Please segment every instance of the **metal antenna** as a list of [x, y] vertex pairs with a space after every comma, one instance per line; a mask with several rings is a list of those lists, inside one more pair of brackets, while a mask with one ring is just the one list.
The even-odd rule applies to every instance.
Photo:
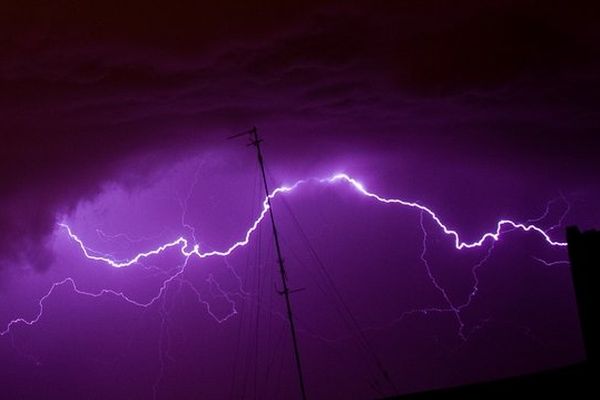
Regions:
[[272, 207], [270, 194], [265, 172], [264, 161], [260, 144], [263, 140], [258, 137], [256, 126], [251, 129], [240, 133], [227, 138], [231, 139], [247, 135], [249, 135], [250, 141], [249, 145], [256, 146], [258, 159], [261, 170], [265, 192], [267, 197], [267, 201], [272, 228], [274, 237], [279, 267], [283, 289], [280, 293], [284, 296], [287, 310], [287, 315], [290, 327], [297, 370], [301, 394], [303, 400], [307, 399], [305, 388], [300, 355], [295, 325], [293, 317], [292, 308], [290, 297], [290, 290], [287, 283], [287, 276], [282, 255], [280, 243]]

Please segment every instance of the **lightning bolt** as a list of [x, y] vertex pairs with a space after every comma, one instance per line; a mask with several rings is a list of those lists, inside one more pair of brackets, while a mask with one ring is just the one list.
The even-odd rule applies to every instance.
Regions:
[[566, 260], [551, 261], [547, 261], [538, 257], [532, 256], [531, 257], [531, 258], [538, 262], [547, 266], [566, 265], [570, 265], [570, 261]]
[[[445, 224], [437, 213], [421, 203], [397, 198], [389, 198], [367, 190], [364, 184], [349, 175], [341, 173], [324, 178], [310, 178], [300, 180], [290, 186], [280, 186], [262, 200], [262, 208], [241, 239], [222, 250], [202, 249], [197, 240], [195, 228], [185, 221], [187, 207], [198, 178], [197, 172], [193, 184], [185, 198], [178, 198], [182, 210], [181, 226], [191, 234], [192, 241], [183, 236], [127, 259], [118, 259], [109, 254], [95, 250], [84, 243], [65, 221], [57, 224], [79, 248], [84, 257], [90, 260], [103, 263], [114, 268], [125, 268], [137, 264], [146, 269], [151, 269], [164, 276], [162, 283], [155, 295], [146, 301], [133, 299], [121, 291], [102, 289], [98, 291], [87, 291], [80, 288], [71, 276], [52, 284], [47, 292], [38, 300], [38, 312], [31, 318], [18, 317], [8, 322], [4, 330], [0, 331], [0, 337], [8, 334], [15, 325], [33, 326], [42, 318], [47, 301], [60, 287], [66, 287], [80, 295], [95, 298], [103, 296], [114, 296], [136, 307], [147, 308], [157, 304], [161, 318], [161, 330], [159, 344], [160, 370], [152, 389], [155, 399], [166, 367], [166, 361], [173, 361], [169, 354], [169, 315], [173, 306], [167, 307], [166, 293], [170, 284], [179, 283], [177, 295], [184, 286], [189, 287], [198, 301], [216, 322], [223, 324], [238, 313], [233, 296], [239, 296], [247, 300], [251, 294], [244, 290], [241, 278], [226, 258], [235, 251], [249, 244], [252, 237], [266, 217], [269, 210], [269, 201], [279, 196], [293, 192], [309, 184], [331, 185], [346, 184], [359, 194], [380, 204], [395, 205], [419, 211], [419, 222], [423, 237], [420, 257], [428, 277], [446, 305], [407, 311], [387, 326], [392, 325], [411, 315], [441, 313], [452, 313], [456, 319], [458, 326], [457, 334], [464, 341], [483, 325], [477, 325], [467, 333], [460, 313], [470, 306], [479, 289], [479, 278], [477, 272], [489, 259], [501, 236], [517, 230], [537, 234], [548, 246], [563, 247], [568, 244], [553, 240], [548, 234], [561, 225], [571, 206], [561, 194], [567, 207], [556, 224], [545, 230], [536, 224], [548, 217], [553, 200], [548, 203], [544, 212], [540, 217], [521, 223], [508, 219], [499, 219], [494, 229], [484, 233], [477, 240], [470, 242], [461, 239], [459, 232]], [[487, 251], [481, 260], [471, 268], [473, 279], [472, 289], [464, 301], [454, 303], [433, 274], [426, 256], [428, 235], [425, 225], [425, 217], [452, 240], [456, 250], [461, 250], [486, 247]], [[222, 257], [228, 269], [237, 281], [239, 292], [229, 292], [223, 289], [211, 273], [206, 280], [211, 297], [221, 299], [230, 305], [230, 311], [224, 315], [219, 315], [212, 311], [210, 302], [206, 300], [195, 284], [183, 276], [192, 258], [204, 259], [210, 257]], [[183, 262], [170, 270], [144, 266], [141, 262], [171, 249], [177, 249], [183, 257]], [[97, 229], [98, 236], [104, 240], [124, 239], [132, 243], [140, 243], [150, 238], [133, 239], [125, 234], [109, 235]], [[304, 333], [326, 342], [334, 342], [345, 338], [330, 339], [300, 328]], [[532, 256], [535, 261], [550, 266], [570, 263], [562, 260], [551, 262]], [[366, 327], [364, 331], [384, 328], [380, 327]]]
[[[290, 186], [281, 186], [272, 191], [262, 202], [262, 209], [241, 240], [236, 242], [226, 249], [201, 252], [199, 244], [192, 244], [183, 236], [125, 260], [118, 260], [90, 248], [73, 232], [69, 225], [63, 222], [58, 224], [79, 247], [83, 255], [90, 260], [104, 263], [115, 268], [124, 268], [139, 263], [144, 259], [160, 254], [168, 249], [178, 248], [185, 261], [164, 281], [156, 295], [147, 302], [140, 302], [128, 297], [125, 293], [103, 288], [100, 292], [90, 292], [79, 289], [73, 279], [69, 277], [53, 284], [48, 291], [38, 302], [39, 312], [32, 319], [17, 318], [10, 321], [4, 330], [0, 332], [0, 336], [7, 334], [15, 324], [35, 325], [42, 316], [45, 302], [58, 287], [70, 285], [75, 292], [81, 295], [96, 297], [111, 295], [118, 297], [135, 306], [147, 308], [155, 303], [163, 294], [172, 280], [181, 279], [191, 257], [203, 258], [228, 256], [238, 249], [247, 245], [255, 232], [269, 211], [269, 201], [283, 194], [290, 193], [310, 183], [327, 184], [346, 183], [358, 193], [379, 203], [399, 205], [421, 211], [421, 227], [424, 233], [424, 242], [427, 238], [423, 223], [423, 217], [427, 216], [448, 236], [453, 239], [455, 248], [461, 250], [482, 247], [486, 241], [498, 242], [502, 234], [515, 230], [536, 233], [550, 246], [564, 247], [568, 243], [555, 241], [548, 235], [547, 231], [531, 223], [520, 223], [507, 219], [498, 220], [494, 230], [484, 233], [477, 241], [469, 242], [461, 240], [458, 231], [449, 228], [433, 210], [419, 203], [396, 198], [387, 198], [367, 190], [364, 184], [343, 172], [326, 178], [315, 178], [303, 179]], [[477, 280], [474, 289], [466, 303], [458, 307], [453, 306], [444, 291], [430, 274], [430, 278], [449, 304], [450, 310], [443, 309], [430, 311], [452, 311], [459, 317], [460, 310], [468, 305], [477, 291]], [[223, 318], [214, 318], [219, 322], [223, 322], [236, 313], [234, 307], [232, 313]], [[426, 266], [425, 251], [425, 247], [421, 257]], [[182, 222], [186, 228], [190, 228], [182, 216]], [[208, 303], [198, 299], [209, 308]], [[223, 297], [228, 295], [221, 291]], [[476, 265], [473, 272], [480, 266]], [[212, 284], [217, 285], [213, 278]], [[233, 303], [227, 296], [227, 301]], [[489, 255], [482, 262], [488, 259]]]
[[181, 254], [186, 258], [195, 256], [201, 259], [216, 256], [224, 257], [230, 255], [239, 248], [246, 246], [250, 241], [252, 235], [266, 216], [269, 209], [268, 199], [273, 199], [281, 194], [293, 192], [299, 187], [311, 182], [322, 184], [333, 184], [339, 182], [346, 182], [359, 193], [378, 202], [386, 204], [395, 204], [419, 210], [430, 217], [445, 234], [453, 238], [455, 249], [460, 250], [480, 247], [488, 240], [498, 241], [505, 227], [539, 234], [549, 245], [565, 247], [568, 243], [553, 241], [545, 230], [535, 225], [527, 223], [520, 223], [507, 219], [503, 219], [497, 222], [495, 230], [483, 234], [478, 240], [471, 242], [462, 241], [458, 231], [449, 228], [434, 211], [427, 207], [418, 203], [396, 198], [387, 198], [368, 191], [362, 183], [346, 174], [337, 174], [327, 178], [312, 178], [297, 181], [293, 186], [280, 186], [263, 200], [262, 210], [252, 225], [246, 232], [243, 238], [226, 249], [202, 252], [198, 244], [191, 245], [187, 239], [181, 236], [174, 240], [149, 251], [139, 253], [130, 259], [122, 261], [116, 260], [89, 248], [71, 229], [65, 222], [58, 225], [66, 230], [70, 238], [78, 244], [87, 259], [103, 262], [115, 268], [121, 268], [128, 267], [139, 262], [143, 259], [159, 254], [170, 248], [179, 247]]

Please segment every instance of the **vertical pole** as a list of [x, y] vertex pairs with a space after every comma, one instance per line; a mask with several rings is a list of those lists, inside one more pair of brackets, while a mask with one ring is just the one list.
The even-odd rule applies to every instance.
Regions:
[[250, 130], [251, 138], [251, 144], [257, 148], [257, 155], [261, 170], [269, 211], [270, 218], [274, 237], [279, 267], [283, 289], [282, 294], [284, 295], [287, 311], [287, 315], [290, 327], [297, 370], [302, 399], [306, 400], [306, 394], [297, 337], [290, 298], [290, 292], [287, 283], [287, 278], [278, 235], [276, 227], [270, 195], [267, 182], [263, 158], [260, 143], [263, 141], [258, 137], [256, 127], [254, 127]]
[[566, 232], [569, 258], [571, 262], [571, 273], [575, 292], [584, 344], [590, 368], [595, 368], [600, 357], [598, 334], [598, 319], [595, 305], [600, 297], [596, 289], [600, 278], [598, 266], [600, 265], [600, 232], [591, 230], [582, 232], [575, 226], [569, 226]]

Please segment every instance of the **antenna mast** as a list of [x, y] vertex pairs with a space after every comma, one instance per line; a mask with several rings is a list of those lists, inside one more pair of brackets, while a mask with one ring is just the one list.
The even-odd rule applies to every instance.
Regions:
[[290, 297], [290, 290], [287, 283], [287, 276], [282, 255], [280, 243], [272, 207], [270, 194], [265, 172], [264, 161], [260, 144], [263, 140], [258, 137], [256, 126], [251, 129], [230, 137], [230, 139], [242, 136], [248, 134], [250, 138], [250, 145], [256, 146], [258, 160], [261, 170], [262, 176], [269, 212], [275, 243], [280, 273], [283, 289], [280, 293], [284, 296], [287, 310], [287, 315], [290, 327], [293, 344], [293, 347], [301, 394], [303, 400], [307, 400], [305, 388], [301, 361], [295, 325], [293, 317], [292, 307]]

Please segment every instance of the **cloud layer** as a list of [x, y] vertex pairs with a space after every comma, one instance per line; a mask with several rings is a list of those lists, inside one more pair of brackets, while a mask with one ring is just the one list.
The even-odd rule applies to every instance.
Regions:
[[504, 2], [482, 5], [477, 2], [366, 2], [349, 5], [344, 2], [306, 3], [276, 2], [259, 6], [229, 2], [207, 5], [196, 2], [165, 8], [144, 3], [104, 2], [84, 7], [72, 0], [43, 5], [2, 5], [0, 59], [0, 105], [2, 145], [0, 149], [1, 212], [0, 264], [46, 268], [53, 259], [44, 245], [59, 213], [67, 211], [84, 198], [93, 197], [106, 181], [134, 182], [144, 174], [138, 171], [134, 180], [123, 166], [134, 157], [149, 157], [148, 171], [187, 152], [222, 146], [222, 137], [252, 125], [259, 125], [278, 148], [281, 159], [298, 158], [327, 146], [333, 154], [360, 148], [375, 152], [409, 148], [473, 160], [474, 165], [490, 162], [587, 181], [598, 172], [592, 161], [597, 125], [597, 28], [586, 6], [541, 6], [536, 2]]

